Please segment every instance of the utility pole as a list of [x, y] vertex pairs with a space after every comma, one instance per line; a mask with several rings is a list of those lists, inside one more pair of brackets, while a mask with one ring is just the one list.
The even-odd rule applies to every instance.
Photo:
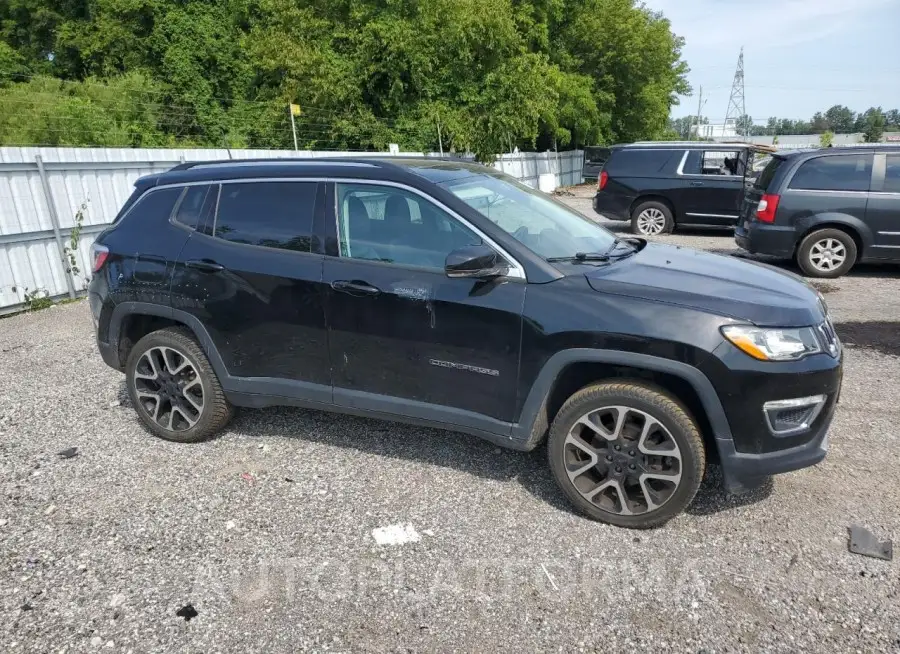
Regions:
[[[743, 47], [741, 47], [728, 106], [726, 113], [725, 124], [728, 124], [729, 119], [738, 119], [746, 115], [744, 73], [744, 58]], [[744, 138], [749, 137], [749, 125], [744, 125]]]
[[[702, 104], [703, 93], [702, 84], [699, 88], [698, 108], [697, 113], [697, 137], [699, 141], [700, 135], [700, 126], [701, 114], [703, 103]], [[693, 135], [689, 134], [689, 140], [693, 140]]]
[[437, 118], [436, 121], [437, 131], [439, 140], [439, 144], [440, 156], [443, 157], [444, 155], [442, 143], [442, 139], [441, 128], [439, 118]]

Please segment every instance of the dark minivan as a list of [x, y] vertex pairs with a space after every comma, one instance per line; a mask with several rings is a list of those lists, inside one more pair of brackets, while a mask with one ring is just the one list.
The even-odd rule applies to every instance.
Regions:
[[869, 146], [819, 149], [776, 154], [746, 194], [740, 222], [735, 232], [736, 243], [749, 252], [794, 259], [805, 274], [811, 277], [834, 278], [847, 273], [856, 262], [900, 262], [900, 146]]
[[733, 227], [737, 222], [747, 179], [753, 176], [754, 153], [768, 148], [744, 143], [643, 142], [614, 147], [600, 174], [598, 189], [593, 201], [594, 211], [609, 219], [631, 221], [633, 233], [643, 236], [652, 236], [672, 232], [677, 226], [690, 225], [713, 227]]
[[529, 451], [545, 443], [552, 473], [571, 502], [588, 516], [625, 527], [652, 527], [666, 522], [691, 503], [710, 460], [721, 464], [727, 489], [737, 491], [757, 484], [767, 476], [816, 464], [824, 458], [842, 379], [842, 353], [821, 295], [799, 278], [766, 266], [635, 238], [621, 239], [563, 204], [492, 169], [457, 161], [400, 158], [237, 161], [186, 164], [143, 178], [113, 224], [95, 240], [89, 296], [100, 354], [108, 365], [121, 372], [138, 418], [152, 434], [176, 442], [198, 442], [225, 428], [237, 407], [296, 406], [423, 425], [472, 434], [509, 448]]

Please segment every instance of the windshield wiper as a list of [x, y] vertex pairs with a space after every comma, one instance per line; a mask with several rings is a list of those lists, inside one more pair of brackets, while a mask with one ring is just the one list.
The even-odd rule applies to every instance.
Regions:
[[547, 258], [547, 261], [552, 263], [557, 262], [594, 262], [592, 261], [607, 262], [610, 260], [610, 256], [605, 253], [593, 253], [579, 252], [572, 256], [558, 257]]

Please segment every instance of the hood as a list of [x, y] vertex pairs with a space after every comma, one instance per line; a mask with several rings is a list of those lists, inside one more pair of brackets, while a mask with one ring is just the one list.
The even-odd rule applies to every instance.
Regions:
[[619, 262], [593, 268], [585, 275], [591, 287], [596, 291], [639, 298], [699, 309], [707, 312], [751, 322], [760, 326], [779, 326], [788, 327], [816, 325], [825, 319], [818, 292], [797, 276], [763, 264], [676, 246], [649, 243], [636, 254]]

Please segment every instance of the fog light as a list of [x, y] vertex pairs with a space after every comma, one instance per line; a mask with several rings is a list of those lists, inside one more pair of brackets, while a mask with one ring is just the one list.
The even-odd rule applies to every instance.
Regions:
[[826, 401], [826, 395], [816, 395], [807, 397], [766, 402], [763, 407], [764, 412], [769, 429], [775, 436], [786, 436], [808, 430], [818, 416]]

